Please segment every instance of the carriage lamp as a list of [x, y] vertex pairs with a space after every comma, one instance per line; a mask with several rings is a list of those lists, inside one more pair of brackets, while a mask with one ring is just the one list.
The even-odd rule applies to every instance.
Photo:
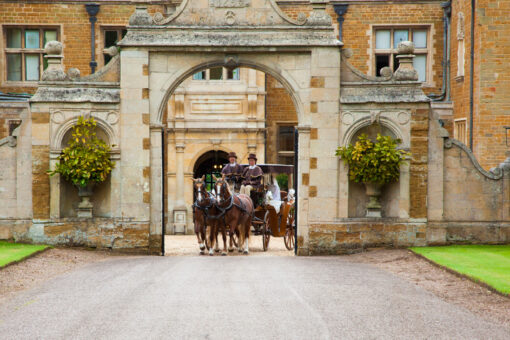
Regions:
[[505, 130], [505, 138], [507, 148], [509, 146], [508, 141], [508, 131], [510, 128], [510, 126], [503, 126], [503, 127]]

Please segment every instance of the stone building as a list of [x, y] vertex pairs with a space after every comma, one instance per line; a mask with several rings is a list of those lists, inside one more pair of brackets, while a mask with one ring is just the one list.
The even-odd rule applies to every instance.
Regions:
[[[0, 184], [0, 237], [33, 242], [79, 245], [160, 253], [164, 226], [170, 231], [185, 231], [190, 225], [189, 205], [193, 195], [187, 179], [203, 171], [202, 164], [219, 167], [227, 151], [236, 151], [244, 161], [249, 151], [268, 162], [297, 164], [298, 254], [340, 253], [377, 245], [407, 246], [459, 242], [508, 242], [510, 238], [508, 189], [510, 174], [507, 162], [488, 172], [482, 168], [505, 160], [505, 147], [501, 147], [480, 164], [465, 145], [453, 138], [467, 135], [459, 122], [466, 109], [461, 104], [467, 93], [451, 81], [455, 54], [460, 62], [462, 55], [452, 40], [462, 4], [433, 1], [327, 1], [221, 0], [147, 1], [147, 6], [135, 6], [129, 1], [66, 2], [26, 1], [22, 3], [2, 0], [0, 10], [2, 46], [1, 91], [34, 93], [29, 102], [14, 97], [0, 104], [0, 157], [3, 161]], [[74, 188], [57, 177], [48, 178], [46, 170], [53, 167], [79, 115], [93, 116], [98, 122], [100, 136], [113, 147], [111, 157], [118, 163], [109, 180], [94, 192], [94, 218], [77, 218], [73, 210], [78, 200]], [[402, 167], [399, 182], [386, 186], [382, 195], [382, 218], [366, 218], [363, 210], [368, 197], [360, 185], [348, 180], [348, 170], [334, 154], [336, 147], [351, 143], [361, 132], [378, 131], [402, 139], [401, 147], [411, 150], [412, 158]], [[493, 105], [481, 87], [471, 97], [479, 97], [476, 122], [482, 122], [482, 106], [487, 111]], [[295, 126], [299, 137], [296, 151], [278, 140], [292, 133]], [[64, 48], [42, 50], [47, 40], [60, 40]], [[484, 142], [481, 124], [474, 148]], [[398, 45], [413, 40], [414, 48]]]

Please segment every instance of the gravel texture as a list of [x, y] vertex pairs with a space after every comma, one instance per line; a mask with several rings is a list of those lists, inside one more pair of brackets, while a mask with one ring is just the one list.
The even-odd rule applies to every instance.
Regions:
[[[510, 328], [504, 326], [506, 318], [496, 318], [508, 304], [508, 299], [489, 292], [469, 281], [462, 280], [403, 250], [377, 250], [352, 256], [326, 257], [258, 256], [254, 250], [249, 256], [177, 256], [157, 257], [113, 256], [107, 253], [55, 249], [0, 272], [2, 286], [17, 267], [24, 273], [19, 281], [35, 279], [16, 288], [17, 292], [0, 302], [0, 334], [3, 339], [50, 338], [54, 339], [137, 338], [222, 339], [226, 338], [265, 339], [395, 338], [508, 339]], [[28, 261], [39, 260], [42, 267]], [[47, 278], [46, 272], [54, 273]], [[32, 272], [23, 270], [32, 267]]]

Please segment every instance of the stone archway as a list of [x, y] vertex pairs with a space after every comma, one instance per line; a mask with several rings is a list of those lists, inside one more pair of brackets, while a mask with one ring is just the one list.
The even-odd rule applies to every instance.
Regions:
[[[150, 220], [150, 247], [155, 251], [159, 246], [157, 235], [161, 235], [162, 226], [161, 143], [161, 129], [168, 129], [163, 124], [166, 103], [182, 81], [198, 70], [218, 66], [229, 68], [244, 66], [265, 72], [278, 80], [290, 94], [296, 108], [298, 118], [299, 142], [298, 179], [298, 245], [300, 254], [308, 254], [308, 224], [312, 221], [333, 221], [336, 217], [338, 164], [331, 161], [338, 142], [338, 126], [341, 42], [336, 37], [331, 18], [325, 11], [325, 3], [315, 3], [309, 18], [301, 16], [297, 21], [287, 18], [279, 9], [273, 0], [259, 1], [210, 1], [206, 2], [184, 1], [174, 15], [165, 19], [161, 14], [152, 18], [143, 7], [138, 7], [136, 12], [131, 18], [127, 36], [118, 44], [122, 47], [121, 56], [121, 87], [125, 93], [120, 108], [125, 121], [142, 122], [146, 125], [129, 127], [134, 133], [150, 142], [150, 148], [142, 150], [142, 161], [135, 164], [125, 164], [126, 172], [142, 172], [145, 167], [150, 167], [149, 206], [148, 213]], [[185, 131], [191, 127], [177, 119], [171, 128], [175, 133], [176, 160], [184, 156], [186, 146], [179, 137], [179, 131]], [[122, 140], [123, 146], [134, 142], [123, 133]], [[329, 164], [317, 169], [316, 163]], [[324, 207], [329, 208], [326, 213], [320, 211]], [[184, 179], [184, 174], [178, 174], [179, 179]]]

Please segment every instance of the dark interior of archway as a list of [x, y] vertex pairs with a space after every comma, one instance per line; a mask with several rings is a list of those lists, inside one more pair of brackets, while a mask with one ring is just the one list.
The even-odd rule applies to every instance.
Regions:
[[205, 176], [206, 188], [209, 192], [213, 187], [214, 181], [212, 175], [221, 176], [221, 171], [224, 165], [229, 162], [228, 159], [228, 154], [225, 152], [217, 150], [218, 151], [210, 151], [204, 154], [199, 158], [195, 164], [194, 169], [194, 178], [199, 178]]

